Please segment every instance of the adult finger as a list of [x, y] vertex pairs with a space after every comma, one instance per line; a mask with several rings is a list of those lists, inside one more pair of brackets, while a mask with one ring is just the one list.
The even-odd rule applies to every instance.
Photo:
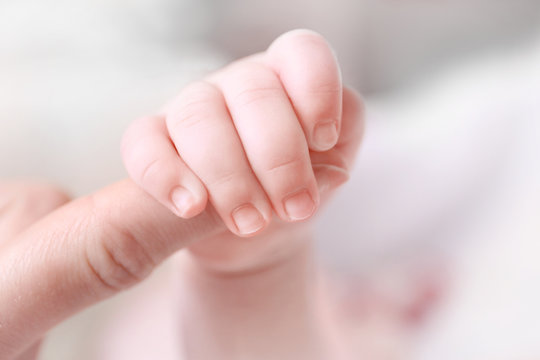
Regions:
[[177, 250], [194, 240], [214, 235], [227, 230], [211, 206], [198, 216], [189, 220], [180, 219], [129, 180], [113, 185], [87, 197], [76, 200], [56, 210], [36, 223], [16, 238], [0, 255], [0, 358], [10, 359], [22, 352], [50, 328], [73, 313], [89, 305], [112, 295], [140, 281], [147, 276], [158, 263]]
[[14, 236], [28, 227], [33, 223], [70, 200], [69, 197], [57, 187], [50, 184], [26, 181], [0, 181], [0, 247], [4, 246], [12, 240]]
[[[53, 185], [44, 183], [24, 181], [2, 181], [0, 184], [0, 251], [12, 241], [14, 237], [35, 222], [52, 211], [69, 201], [69, 198], [64, 191]], [[37, 359], [37, 355], [42, 340], [38, 339], [16, 360], [33, 359]]]

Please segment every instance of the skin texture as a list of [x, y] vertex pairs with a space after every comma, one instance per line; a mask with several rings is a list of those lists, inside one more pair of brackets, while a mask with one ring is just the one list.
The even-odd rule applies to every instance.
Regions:
[[[299, 318], [294, 333], [305, 333], [304, 338], [280, 343], [279, 337], [272, 340], [272, 354], [281, 359], [286, 354], [315, 356], [313, 344], [321, 344], [319, 357], [334, 353], [333, 335], [326, 333], [331, 327], [321, 306], [307, 306], [301, 299], [318, 298], [317, 287], [311, 285], [316, 273], [305, 225], [299, 223], [313, 215], [318, 207], [328, 199], [334, 189], [345, 181], [362, 135], [363, 106], [356, 92], [343, 87], [335, 57], [322, 36], [304, 30], [288, 33], [277, 39], [266, 52], [238, 61], [200, 81], [189, 85], [162, 113], [136, 121], [127, 131], [122, 146], [125, 163], [132, 180], [125, 180], [102, 189], [89, 196], [71, 201], [58, 190], [49, 188], [30, 196], [27, 184], [7, 183], [1, 186], [0, 299], [0, 359], [34, 358], [38, 342], [51, 327], [80, 310], [144, 280], [159, 263], [178, 250], [189, 248], [193, 262], [187, 273], [186, 288], [194, 298], [213, 292], [214, 299], [233, 306], [229, 290], [217, 291], [223, 286], [210, 280], [231, 276], [238, 279], [238, 294], [248, 294], [255, 284], [278, 294], [290, 286], [285, 280], [291, 275], [303, 291], [300, 298], [292, 291], [290, 300], [309, 311]], [[237, 309], [253, 319], [253, 323], [236, 331], [246, 334], [264, 328], [269, 316], [283, 318], [270, 332], [281, 335], [298, 313], [280, 313], [284, 299], [256, 298], [251, 299], [255, 306]], [[194, 354], [204, 347], [205, 334], [219, 336], [225, 317], [217, 322], [201, 321], [189, 343]], [[241, 353], [231, 349], [229, 358], [238, 358], [269, 349], [270, 343], [253, 342], [256, 346]], [[211, 319], [216, 304], [203, 305], [196, 309], [185, 308], [185, 312]], [[285, 201], [299, 195], [291, 204]]]
[[320, 198], [313, 170], [313, 152], [329, 151], [336, 145], [341, 126], [343, 88], [337, 62], [328, 44], [320, 35], [303, 29], [280, 36], [265, 52], [239, 60], [199, 81], [188, 85], [161, 115], [136, 122], [125, 134], [122, 151], [126, 168], [135, 182], [178, 215], [187, 218], [200, 213], [209, 200], [231, 232], [241, 236], [255, 235], [269, 224], [273, 213], [283, 220], [292, 222], [309, 218], [319, 206]]

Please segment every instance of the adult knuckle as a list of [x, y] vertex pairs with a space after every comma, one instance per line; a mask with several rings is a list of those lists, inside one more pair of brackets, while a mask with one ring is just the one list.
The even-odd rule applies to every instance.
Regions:
[[56, 204], [65, 202], [69, 200], [69, 196], [61, 189], [55, 185], [43, 183], [34, 183], [26, 186], [22, 192], [22, 196], [29, 202], [40, 200], [46, 203]]
[[126, 229], [112, 228], [101, 233], [102, 237], [91, 246], [86, 252], [86, 261], [89, 269], [96, 279], [99, 286], [115, 291], [119, 291], [127, 288], [141, 281], [147, 277], [155, 266], [155, 263], [150, 255], [148, 250], [141, 243], [133, 233]]
[[7, 211], [9, 208], [13, 211], [18, 211], [28, 217], [40, 217], [62, 205], [70, 200], [69, 195], [61, 189], [55, 185], [45, 183], [31, 182], [22, 182], [11, 184], [3, 187], [6, 191], [6, 196], [3, 196], [3, 203], [0, 207]]

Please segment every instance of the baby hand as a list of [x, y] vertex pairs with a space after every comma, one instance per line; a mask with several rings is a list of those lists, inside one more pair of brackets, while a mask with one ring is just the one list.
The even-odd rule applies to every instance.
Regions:
[[285, 34], [274, 41], [267, 51], [237, 61], [199, 81], [188, 85], [167, 108], [164, 114], [139, 120], [132, 124], [124, 136], [122, 152], [126, 168], [133, 180], [156, 199], [180, 217], [189, 218], [203, 212], [209, 200], [229, 230], [240, 236], [250, 236], [258, 233], [270, 223], [273, 213], [284, 221], [295, 222], [309, 218], [320, 205], [319, 187], [341, 183], [347, 179], [348, 168], [360, 139], [362, 106], [358, 97], [354, 92], [343, 87], [337, 61], [327, 42], [318, 34], [304, 30], [296, 30]]

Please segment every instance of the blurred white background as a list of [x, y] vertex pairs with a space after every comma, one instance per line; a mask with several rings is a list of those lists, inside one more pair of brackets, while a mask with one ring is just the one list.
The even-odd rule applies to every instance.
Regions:
[[[540, 238], [540, 1], [532, 0], [325, 0], [272, 1], [102, 0], [4, 0], [0, 4], [0, 176], [4, 178], [38, 177], [59, 183], [78, 197], [125, 176], [118, 150], [122, 131], [134, 118], [154, 111], [188, 82], [234, 58], [262, 50], [281, 32], [300, 27], [312, 28], [326, 36], [335, 49], [342, 64], [344, 81], [363, 91], [369, 110], [365, 142], [352, 179], [322, 216], [317, 227], [321, 253], [329, 267], [340, 273], [358, 274], [417, 257], [448, 257], [452, 281], [447, 296], [418, 337], [414, 359], [507, 359], [540, 356]], [[99, 330], [100, 321], [124, 301], [120, 298], [86, 312], [58, 328], [46, 347], [43, 359], [91, 358], [91, 340]]]

